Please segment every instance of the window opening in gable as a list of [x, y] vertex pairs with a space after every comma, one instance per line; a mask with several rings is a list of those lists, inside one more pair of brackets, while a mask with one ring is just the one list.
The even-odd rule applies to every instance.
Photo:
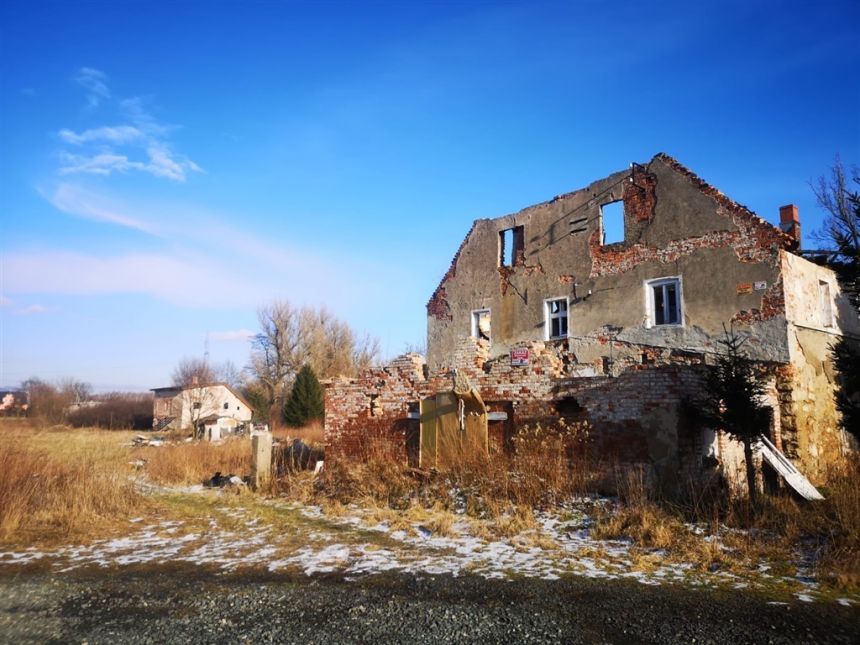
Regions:
[[669, 278], [649, 282], [648, 286], [650, 311], [649, 316], [651, 325], [677, 325], [682, 323], [682, 312], [680, 282], [679, 278]]
[[624, 242], [624, 204], [621, 200], [601, 205], [602, 244], [606, 245], [620, 242]]
[[819, 281], [819, 314], [822, 325], [826, 327], [832, 327], [833, 323], [832, 302], [830, 288], [830, 284], [825, 281]]
[[524, 243], [523, 226], [519, 226], [500, 231], [499, 248], [499, 266], [516, 266], [524, 264]]
[[490, 341], [491, 327], [491, 313], [489, 309], [484, 309], [482, 310], [477, 310], [472, 312], [472, 336], [475, 338]]
[[224, 402], [223, 407], [224, 410], [228, 410], [229, 408], [229, 402]]
[[547, 339], [553, 339], [566, 338], [568, 334], [568, 302], [567, 298], [559, 298], [545, 301], [545, 330]]

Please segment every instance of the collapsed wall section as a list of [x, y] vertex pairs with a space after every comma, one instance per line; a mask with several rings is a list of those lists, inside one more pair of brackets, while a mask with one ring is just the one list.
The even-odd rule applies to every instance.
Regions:
[[424, 396], [431, 384], [426, 377], [424, 356], [412, 353], [399, 357], [384, 367], [365, 370], [354, 378], [336, 378], [324, 382], [325, 410], [325, 439], [329, 456], [363, 454], [370, 440], [380, 436], [392, 439], [395, 443], [404, 447], [418, 439], [411, 436], [417, 429], [417, 423], [410, 419], [410, 412], [417, 412], [416, 403]]
[[527, 365], [512, 365], [509, 359], [486, 360], [483, 342], [464, 338], [456, 353], [459, 364], [450, 372], [426, 373], [421, 357], [411, 355], [399, 358], [385, 368], [368, 370], [355, 379], [336, 379], [326, 384], [326, 439], [331, 456], [360, 456], [374, 437], [385, 436], [401, 447], [403, 463], [416, 463], [418, 422], [416, 416], [418, 401], [437, 392], [451, 389], [456, 379], [477, 389], [491, 412], [505, 412], [506, 418], [491, 425], [490, 438], [501, 448], [507, 448], [511, 433], [528, 426], [552, 427], [559, 423], [588, 422], [587, 458], [593, 466], [609, 469], [619, 465], [639, 464], [647, 466], [658, 482], [675, 490], [685, 473], [700, 473], [706, 448], [687, 418], [684, 401], [696, 399], [702, 392], [701, 356], [664, 365], [630, 369], [615, 376], [591, 371], [589, 376], [580, 376], [569, 366], [576, 360], [562, 348], [537, 341], [523, 345], [529, 356]]

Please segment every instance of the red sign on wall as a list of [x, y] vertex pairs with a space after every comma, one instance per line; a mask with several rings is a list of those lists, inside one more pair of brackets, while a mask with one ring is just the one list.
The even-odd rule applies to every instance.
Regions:
[[529, 348], [516, 348], [511, 350], [510, 354], [512, 366], [521, 366], [529, 364]]

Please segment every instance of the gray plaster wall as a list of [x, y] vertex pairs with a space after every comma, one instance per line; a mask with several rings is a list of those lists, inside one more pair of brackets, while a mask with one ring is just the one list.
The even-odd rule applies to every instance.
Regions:
[[[433, 298], [443, 298], [442, 307], [428, 305], [428, 363], [433, 369], [447, 366], [459, 339], [470, 334], [472, 310], [491, 309], [491, 357], [500, 356], [522, 341], [545, 339], [544, 301], [549, 298], [569, 298], [569, 340], [552, 342], [567, 343], [580, 362], [592, 362], [608, 351], [598, 339], [609, 327], [617, 339], [643, 345], [713, 351], [726, 323], [738, 319], [737, 329], [751, 331], [750, 352], [754, 358], [787, 362], [788, 354], [784, 310], [757, 316], [756, 311], [766, 310], [765, 295], [778, 302], [783, 292], [779, 252], [770, 239], [750, 240], [762, 230], [767, 238], [769, 225], [752, 216], [743, 220], [721, 200], [702, 190], [695, 180], [658, 156], [635, 174], [630, 170], [619, 171], [584, 188], [500, 218], [476, 221], [453, 266]], [[682, 279], [683, 325], [648, 327], [645, 281], [670, 276]], [[601, 245], [601, 205], [633, 193], [630, 181], [649, 181], [652, 200], [643, 217], [641, 206], [625, 201], [625, 240], [612, 245]], [[500, 231], [522, 225], [524, 233], [524, 256], [520, 265], [499, 269]], [[768, 290], [740, 294], [738, 284], [764, 282]], [[584, 217], [584, 224], [570, 225]], [[586, 230], [571, 234], [577, 226]]]

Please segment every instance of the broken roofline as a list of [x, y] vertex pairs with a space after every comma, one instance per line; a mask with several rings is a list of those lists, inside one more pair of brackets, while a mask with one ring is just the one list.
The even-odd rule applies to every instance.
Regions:
[[[757, 227], [766, 227], [769, 233], [775, 233], [782, 247], [786, 250], [792, 250], [796, 242], [790, 235], [761, 217], [744, 205], [731, 199], [715, 187], [705, 181], [670, 155], [660, 151], [643, 167], [649, 169], [652, 162], [658, 159], [689, 180], [694, 187], [717, 202], [732, 214], [739, 216]], [[444, 300], [445, 284], [456, 275], [456, 266], [464, 248], [479, 222], [484, 221], [492, 221], [514, 217], [523, 211], [550, 204], [562, 199], [568, 198], [589, 190], [592, 185], [603, 180], [599, 178], [587, 186], [556, 196], [549, 200], [523, 208], [519, 211], [494, 218], [482, 218], [475, 220], [455, 254], [450, 266], [426, 304], [428, 315], [439, 314], [446, 315], [448, 311], [442, 312], [436, 309], [447, 306]], [[619, 173], [612, 173], [604, 178], [605, 179]]]

